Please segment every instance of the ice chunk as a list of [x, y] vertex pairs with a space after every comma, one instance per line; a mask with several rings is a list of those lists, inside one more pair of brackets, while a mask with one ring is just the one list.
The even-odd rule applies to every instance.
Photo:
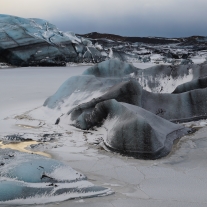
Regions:
[[198, 89], [206, 88], [207, 86], [207, 77], [202, 77], [204, 78], [195, 79], [191, 81], [180, 85], [176, 87], [176, 89], [172, 92], [176, 94], [177, 93], [181, 93], [193, 90]]
[[[120, 103], [114, 100], [109, 100], [98, 103], [92, 110], [87, 110], [90, 108], [82, 108], [82, 113], [77, 114], [74, 110], [71, 115], [72, 119], [75, 119], [75, 126], [82, 129], [89, 129], [95, 126], [99, 126], [103, 124], [107, 130], [107, 134], [104, 140], [105, 144], [112, 150], [116, 151], [139, 158], [144, 159], [156, 159], [165, 156], [170, 152], [172, 145], [174, 140], [181, 136], [188, 133], [189, 129], [183, 127], [183, 126], [174, 124], [151, 113], [139, 107], [132, 105], [124, 103]], [[111, 124], [107, 124], [108, 121]]]
[[84, 109], [89, 108], [93, 108], [96, 104], [109, 99], [115, 99], [120, 102], [123, 102], [135, 105], [143, 108], [165, 119], [172, 121], [187, 121], [199, 119], [206, 117], [207, 111], [207, 104], [206, 106], [207, 98], [207, 88], [190, 91], [185, 93], [175, 94], [161, 94], [151, 93], [144, 90], [142, 88], [138, 82], [132, 79], [133, 80], [125, 81], [121, 82], [110, 88], [108, 90], [105, 94], [90, 101], [91, 102], [84, 103], [73, 109], [76, 113], [80, 113]]
[[112, 76], [116, 77], [120, 77], [128, 75], [131, 73], [139, 71], [138, 70], [138, 69], [132, 65], [121, 61], [117, 59], [111, 59], [106, 61], [96, 64], [98, 65], [93, 66], [85, 71], [84, 71], [83, 75], [94, 75], [97, 77], [112, 77]]
[[73, 198], [82, 197], [93, 197], [93, 196], [109, 194], [111, 193], [110, 189], [96, 186], [95, 187], [92, 183], [88, 182], [86, 176], [74, 170], [68, 166], [58, 161], [37, 155], [19, 152], [13, 150], [5, 149], [0, 151], [0, 160], [3, 165], [1, 165], [0, 180], [0, 204], [7, 204], [11, 203], [16, 204], [32, 204], [34, 199], [36, 200], [35, 203], [44, 203], [54, 201], [59, 201]]

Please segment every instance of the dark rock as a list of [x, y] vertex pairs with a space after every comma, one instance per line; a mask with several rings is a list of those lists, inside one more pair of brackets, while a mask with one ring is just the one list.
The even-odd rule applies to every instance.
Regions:
[[7, 135], [3, 138], [9, 141], [21, 142], [24, 141], [32, 141], [32, 139], [28, 138], [24, 138], [23, 135], [15, 134], [10, 134], [12, 135]]
[[55, 125], [58, 125], [60, 121], [60, 118], [58, 118], [55, 123]]

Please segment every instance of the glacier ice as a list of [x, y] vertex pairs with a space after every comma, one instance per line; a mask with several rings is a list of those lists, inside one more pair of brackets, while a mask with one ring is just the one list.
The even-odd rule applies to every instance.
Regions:
[[[66, 64], [66, 62], [83, 62], [83, 55], [87, 49], [85, 43], [88, 40], [84, 40], [84, 38], [78, 38], [74, 33], [70, 32], [63, 32], [59, 30], [52, 24], [44, 20], [40, 19], [26, 19], [14, 16], [4, 15], [0, 15], [0, 51], [1, 59], [10, 64], [18, 66], [30, 66], [34, 65], [36, 66], [41, 65], [43, 66], [58, 65], [62, 66]], [[96, 61], [102, 60], [100, 52], [95, 49], [92, 45], [88, 43], [87, 46], [90, 45], [91, 46], [90, 50], [93, 57]]]
[[81, 104], [73, 109], [75, 111], [81, 111], [88, 108], [94, 107], [96, 104], [106, 100], [113, 99], [118, 101], [127, 103], [141, 107], [163, 118], [171, 121], [175, 121], [179, 122], [195, 120], [197, 119], [206, 117], [207, 111], [207, 104], [206, 106], [207, 98], [207, 88], [189, 91], [185, 93], [175, 94], [169, 94], [163, 93], [165, 94], [152, 93], [142, 89], [142, 88], [138, 82], [134, 80], [130, 80], [128, 81], [124, 81], [119, 83], [112, 87], [104, 94], [88, 102]]
[[104, 141], [107, 147], [113, 151], [117, 151], [137, 158], [146, 159], [157, 159], [164, 156], [169, 153], [172, 147], [173, 141], [181, 136], [189, 133], [190, 129], [185, 128], [180, 125], [174, 124], [151, 113], [141, 108], [134, 105], [128, 104], [122, 102], [118, 102], [113, 99], [109, 99], [111, 100], [103, 101], [97, 104], [91, 110], [83, 109], [80, 114], [73, 110], [71, 116], [75, 122], [75, 126], [82, 129], [86, 130], [91, 128], [95, 126], [105, 125], [106, 122], [109, 122], [107, 129], [107, 135]]
[[8, 149], [1, 149], [0, 154], [0, 162], [2, 163], [0, 167], [0, 204], [7, 204], [11, 203], [18, 204], [32, 204], [34, 198], [36, 203], [40, 203], [51, 202], [52, 197], [54, 197], [54, 201], [56, 196], [63, 196], [56, 199], [65, 200], [74, 198], [85, 197], [93, 197], [93, 196], [109, 194], [111, 193], [110, 189], [96, 186], [95, 187], [92, 183], [88, 182], [86, 176], [74, 170], [70, 167], [58, 161], [34, 154], [30, 154], [16, 151]]
[[83, 75], [93, 75], [97, 77], [122, 77], [130, 74], [135, 72], [139, 70], [140, 69], [138, 69], [132, 65], [125, 62], [120, 61], [119, 59], [113, 59], [99, 63], [94, 66], [91, 67], [84, 71]]
[[176, 94], [178, 93], [181, 93], [197, 89], [202, 89], [207, 87], [207, 77], [201, 77], [203, 78], [193, 79], [192, 81], [184, 83], [176, 87], [174, 91], [172, 92]]
[[[134, 156], [147, 159], [155, 159], [164, 156], [169, 153], [172, 146], [172, 142], [181, 135], [178, 132], [181, 126], [179, 125], [170, 125], [168, 121], [177, 122], [183, 122], [200, 119], [206, 117], [207, 111], [206, 103], [207, 99], [206, 91], [206, 87], [195, 90], [190, 90], [184, 93], [173, 94], [159, 91], [156, 93], [150, 92], [157, 87], [162, 87], [161, 83], [165, 82], [166, 86], [170, 85], [172, 91], [180, 84], [186, 81], [195, 80], [200, 76], [206, 77], [206, 64], [196, 65], [190, 67], [186, 65], [172, 66], [156, 66], [143, 70], [134, 67], [117, 59], [110, 59], [89, 68], [80, 76], [73, 77], [69, 79], [60, 87], [56, 93], [45, 101], [44, 106], [58, 110], [62, 113], [59, 117], [61, 123], [62, 119], [70, 119], [69, 123], [79, 128], [86, 130], [103, 126], [106, 120], [116, 120], [112, 125], [114, 129], [108, 130], [108, 136], [114, 147], [105, 139], [104, 142], [110, 148], [128, 154], [132, 151], [136, 152]], [[143, 145], [146, 138], [149, 146], [159, 146], [155, 144], [160, 137], [163, 141], [160, 153], [155, 147], [152, 152], [148, 149], [145, 153], [141, 153], [140, 147]], [[158, 126], [156, 122], [150, 122], [159, 118], [163, 124]], [[182, 129], [183, 134], [190, 132], [192, 131], [188, 129]], [[122, 148], [119, 144], [123, 146], [123, 143], [128, 146], [127, 151]], [[172, 138], [163, 132], [168, 129], [172, 131], [168, 131]], [[137, 141], [136, 149], [133, 148], [133, 140]], [[121, 138], [123, 133], [125, 138]], [[134, 135], [130, 134], [132, 130]], [[125, 118], [123, 114], [127, 114]]]
[[[95, 63], [114, 58], [122, 61], [133, 62], [140, 62], [144, 63], [149, 62], [157, 64], [166, 62], [174, 64], [192, 64], [192, 58], [206, 51], [204, 46], [205, 41], [198, 41], [204, 39], [202, 38], [195, 39], [193, 36], [194, 42], [187, 38], [183, 38], [174, 40], [166, 38], [136, 38], [121, 37], [117, 39], [117, 35], [114, 40], [113, 35], [109, 35], [109, 37], [103, 37], [108, 35], [106, 34], [102, 34], [103, 38], [94, 38], [92, 37], [94, 33], [87, 35], [75, 35], [75, 33], [69, 31], [67, 32], [60, 31], [56, 26], [47, 21], [42, 19], [32, 18], [27, 19], [14, 16], [0, 14], [0, 61], [17, 66], [54, 66], [58, 65], [63, 66], [68, 62], [77, 62], [75, 63], [91, 62]], [[134, 42], [135, 39], [138, 39], [144, 42]], [[157, 54], [160, 58], [154, 58]]]

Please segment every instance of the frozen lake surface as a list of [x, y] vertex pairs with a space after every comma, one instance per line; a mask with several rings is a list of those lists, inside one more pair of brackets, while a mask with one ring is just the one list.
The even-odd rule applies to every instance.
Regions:
[[2, 107], [8, 108], [8, 105], [14, 105], [16, 106], [22, 103], [32, 102], [36, 101], [40, 103], [44, 102], [45, 98], [49, 96], [54, 93], [63, 82], [72, 76], [81, 74], [85, 69], [90, 66], [85, 66], [77, 67], [72, 67], [32, 67], [24, 68], [2, 69], [0, 71], [0, 95], [1, 93], [0, 106], [2, 110]]
[[[58, 203], [59, 206], [88, 207], [124, 207], [128, 206], [132, 207], [143, 206], [152, 207], [156, 206], [183, 207], [206, 207], [207, 203], [207, 164], [206, 160], [207, 148], [207, 122], [204, 120], [199, 122], [191, 123], [201, 127], [196, 133], [182, 138], [174, 147], [171, 153], [163, 159], [151, 161], [138, 160], [111, 153], [104, 150], [100, 147], [85, 141], [86, 138], [90, 140], [90, 136], [79, 130], [73, 131], [72, 133], [62, 137], [54, 143], [48, 143], [41, 149], [52, 155], [52, 157], [65, 163], [76, 170], [85, 174], [91, 182], [97, 185], [111, 188], [116, 194], [105, 197], [71, 200]], [[42, 105], [46, 98], [54, 93], [65, 80], [72, 76], [81, 74], [88, 66], [75, 67], [53, 68], [27, 68], [5, 69], [0, 70], [0, 136], [9, 133], [38, 133], [40, 129], [23, 129], [15, 125], [16, 121], [9, 118]], [[57, 206], [57, 203], [52, 203], [43, 206], [52, 207]], [[136, 64], [136, 67], [142, 68], [147, 66]], [[57, 128], [57, 132], [62, 130]], [[39, 207], [44, 205], [34, 205]]]

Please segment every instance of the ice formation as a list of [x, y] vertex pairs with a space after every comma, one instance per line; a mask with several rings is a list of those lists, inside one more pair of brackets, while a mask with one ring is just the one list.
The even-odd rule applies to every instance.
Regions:
[[105, 123], [109, 122], [110, 127], [107, 127], [107, 135], [104, 140], [107, 147], [113, 151], [116, 151], [139, 158], [144, 159], [157, 159], [164, 156], [169, 153], [172, 147], [173, 141], [178, 138], [190, 132], [190, 129], [185, 128], [180, 125], [176, 125], [149, 112], [141, 108], [134, 105], [128, 104], [122, 102], [118, 102], [113, 99], [109, 99], [111, 100], [103, 101], [97, 104], [90, 111], [89, 109], [81, 110], [81, 113], [77, 113], [77, 111], [73, 111], [71, 115], [73, 121], [75, 119], [75, 126], [85, 130], [90, 129], [95, 126], [108, 125]]
[[78, 111], [82, 111], [94, 107], [96, 104], [106, 100], [112, 99], [116, 99], [117, 101], [122, 102], [128, 103], [133, 105], [141, 107], [167, 120], [180, 122], [185, 121], [189, 121], [205, 117], [207, 113], [207, 105], [206, 107], [207, 95], [206, 96], [207, 88], [195, 90], [184, 93], [176, 94], [164, 94], [152, 93], [142, 89], [139, 83], [134, 80], [130, 80], [128, 81], [124, 81], [116, 85], [109, 89], [107, 93], [94, 99], [89, 102], [81, 104], [72, 110]]
[[176, 87], [176, 89], [172, 92], [176, 94], [177, 93], [181, 93], [189, 91], [198, 89], [202, 89], [207, 88], [207, 77], [203, 77], [201, 78], [195, 79], [189, 82], [184, 83]]
[[138, 69], [132, 65], [125, 62], [123, 62], [118, 59], [111, 59], [110, 61], [106, 61], [96, 64], [96, 65], [89, 68], [82, 74], [85, 75], [93, 75], [97, 77], [123, 77], [130, 74], [135, 72], [139, 70], [140, 69]]
[[[50, 108], [59, 110], [61, 114], [60, 119], [60, 123], [69, 117], [70, 121], [69, 123], [79, 128], [86, 130], [96, 127], [100, 127], [104, 125], [107, 120], [114, 120], [112, 129], [107, 127], [107, 134], [104, 140], [106, 145], [110, 148], [126, 154], [133, 154], [133, 156], [146, 159], [155, 159], [164, 156], [169, 153], [172, 146], [173, 141], [182, 135], [190, 132], [190, 129], [184, 129], [179, 125], [175, 125], [167, 121], [180, 122], [196, 120], [206, 117], [207, 111], [206, 103], [207, 99], [206, 92], [206, 88], [202, 88], [195, 90], [190, 90], [185, 93], [173, 94], [164, 92], [170, 88], [171, 92], [180, 84], [199, 77], [206, 76], [206, 64], [196, 65], [190, 67], [186, 65], [174, 66], [155, 66], [148, 69], [142, 70], [116, 59], [112, 59], [107, 61], [100, 63], [88, 69], [80, 76], [73, 77], [67, 80], [54, 95], [50, 97], [45, 101], [44, 105]], [[142, 152], [141, 148], [146, 140], [149, 146], [154, 147]], [[158, 126], [150, 120], [159, 119], [163, 124]], [[162, 90], [157, 90], [163, 87], [163, 78], [166, 85]], [[168, 130], [164, 133], [165, 125]], [[155, 88], [157, 93], [153, 93]], [[163, 144], [158, 146], [158, 142]], [[181, 133], [177, 133], [181, 129]], [[127, 146], [126, 150], [123, 146]], [[160, 142], [159, 138], [163, 139]]]
[[7, 15], [0, 14], [0, 61], [16, 66], [65, 66], [68, 62], [83, 63], [95, 63], [114, 58], [122, 61], [131, 62], [150, 62], [159, 64], [190, 65], [198, 61], [204, 62], [207, 55], [205, 48], [206, 48], [206, 37], [179, 38], [175, 39], [150, 37], [149, 38], [129, 37], [122, 37], [114, 35], [102, 35], [104, 38], [100, 38], [92, 33], [89, 35], [76, 35], [72, 32], [65, 32], [61, 31], [54, 25], [45, 20], [39, 19], [28, 19]]
[[40, 19], [26, 19], [18, 17], [6, 15], [0, 15], [0, 60], [4, 61], [12, 65], [21, 66], [41, 66], [55, 66], [57, 65], [62, 66], [66, 64], [66, 62], [83, 62], [85, 53], [88, 51], [91, 54], [89, 62], [92, 61], [102, 61], [102, 57], [99, 51], [92, 45], [89, 47], [85, 38], [78, 38], [74, 33], [70, 32], [63, 32], [59, 30], [52, 24], [44, 20]]
[[12, 150], [6, 149], [1, 149], [0, 154], [0, 200], [0, 204], [22, 204], [47, 203], [56, 201], [60, 201], [68, 199], [84, 197], [92, 197], [100, 195], [106, 195], [112, 193], [110, 189], [93, 185], [92, 183], [88, 182], [86, 177], [82, 174], [74, 170], [68, 166], [58, 161], [41, 156], [32, 154], [24, 153]]

